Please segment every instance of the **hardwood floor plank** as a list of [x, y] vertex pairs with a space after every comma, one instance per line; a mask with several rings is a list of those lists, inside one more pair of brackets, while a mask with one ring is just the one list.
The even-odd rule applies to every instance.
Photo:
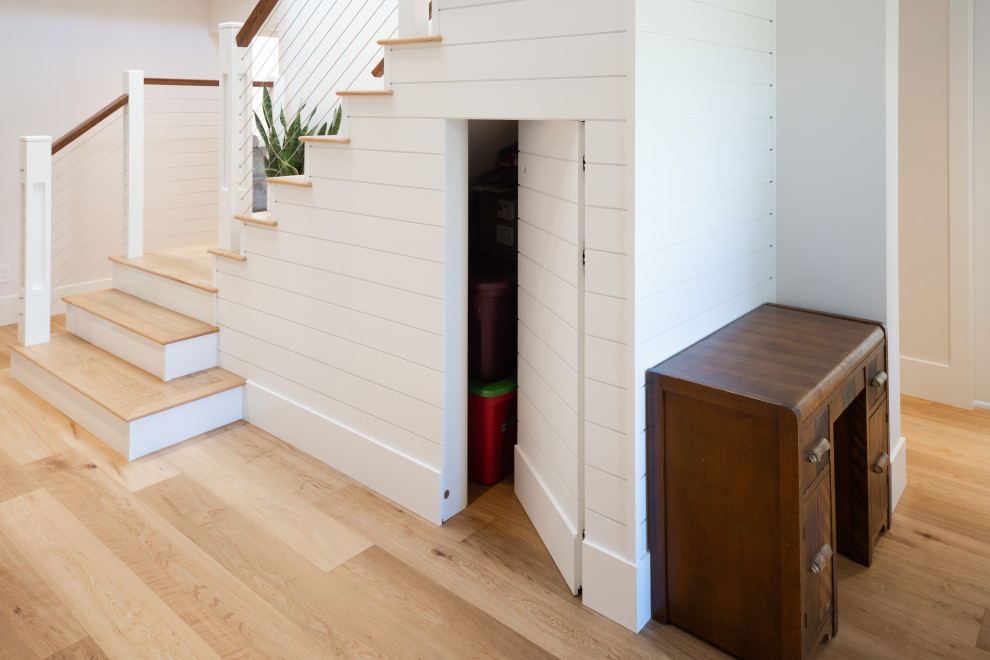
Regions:
[[103, 650], [113, 656], [124, 658], [158, 657], [203, 659], [219, 657], [169, 608], [78, 521], [46, 491], [38, 490], [0, 504], [0, 532], [16, 542], [48, 585]]
[[553, 654], [563, 657], [650, 657], [654, 651], [648, 641], [618, 626], [602, 625], [602, 616], [585, 608], [567, 592], [567, 598], [563, 598], [566, 587], [552, 593], [502, 565], [485, 561], [483, 553], [446, 536], [444, 531], [401, 507], [385, 503], [381, 497], [356, 484], [340, 489], [317, 503], [320, 508], [362, 533], [373, 542], [445, 588], [455, 592], [470, 602], [483, 603], [491, 616]]
[[294, 659], [321, 656], [325, 647], [311, 641], [282, 615], [276, 606], [260, 597], [227, 571], [211, 557], [123, 487], [98, 470], [90, 468], [85, 458], [69, 452], [32, 464], [32, 474], [70, 511], [207, 643], [223, 658], [257, 657]]
[[44, 658], [85, 637], [87, 633], [66, 607], [52, 591], [26, 558], [6, 535], [0, 533], [0, 658], [14, 660], [33, 658]]
[[381, 632], [402, 638], [415, 637], [428, 646], [438, 647], [437, 640], [443, 640], [442, 647], [436, 649], [437, 655], [453, 658], [495, 657], [536, 659], [554, 657], [532, 642], [494, 619], [477, 606], [444, 588], [377, 546], [373, 546], [334, 571], [334, 576], [342, 578], [348, 593], [385, 614], [393, 629]]
[[330, 517], [296, 494], [296, 490], [269, 472], [251, 463], [241, 464], [235, 469], [228, 466], [235, 463], [231, 454], [210, 440], [171, 455], [168, 462], [177, 470], [237, 509], [240, 513], [293, 549], [323, 571], [328, 571], [368, 548], [372, 544], [353, 530]]
[[48, 660], [111, 660], [93, 640], [90, 636], [85, 638], [55, 654], [49, 656]]
[[228, 504], [187, 476], [180, 475], [154, 485], [138, 493], [138, 497], [170, 522], [261, 597], [278, 604], [283, 615], [313, 639], [325, 645], [325, 653], [347, 657], [359, 655], [378, 656], [372, 632], [357, 629], [346, 621], [341, 621], [334, 594], [326, 588], [327, 575], [288, 546], [248, 519]]
[[990, 607], [984, 611], [979, 637], [976, 645], [978, 649], [986, 652], [990, 652]]
[[225, 428], [224, 432], [216, 434], [215, 443], [237, 456], [235, 462], [253, 465], [271, 474], [272, 478], [283, 481], [285, 486], [310, 503], [328, 493], [355, 482], [349, 477], [331, 469], [327, 465], [289, 445], [261, 429], [244, 422], [237, 422]]
[[7, 453], [0, 449], [0, 502], [28, 493], [39, 488], [38, 484], [25, 469], [10, 457]]

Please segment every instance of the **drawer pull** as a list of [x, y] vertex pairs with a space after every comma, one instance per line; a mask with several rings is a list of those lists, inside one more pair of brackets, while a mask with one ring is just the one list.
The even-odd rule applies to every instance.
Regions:
[[888, 377], [885, 371], [880, 371], [872, 378], [871, 385], [876, 388], [883, 387], [886, 382]]
[[887, 453], [881, 453], [880, 457], [877, 460], [873, 468], [873, 472], [880, 474], [884, 472], [886, 468], [889, 463], [889, 457]]
[[831, 547], [825, 542], [812, 559], [810, 566], [810, 571], [817, 575], [821, 573], [824, 570], [833, 554]]
[[811, 450], [807, 453], [807, 459], [810, 463], [815, 464], [819, 463], [823, 457], [830, 449], [830, 441], [826, 438], [822, 437]]

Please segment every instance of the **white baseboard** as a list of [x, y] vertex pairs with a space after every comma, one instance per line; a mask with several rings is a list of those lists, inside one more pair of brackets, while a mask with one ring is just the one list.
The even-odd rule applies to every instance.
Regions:
[[976, 408], [990, 410], [990, 402], [987, 402], [979, 400], [974, 400], [974, 407]]
[[[51, 316], [66, 313], [66, 305], [60, 300], [64, 296], [85, 293], [112, 287], [112, 279], [102, 279], [93, 281], [57, 287], [53, 290], [52, 297], [53, 302]], [[0, 326], [12, 325], [18, 323], [19, 301], [19, 295], [11, 295], [0, 298]]]
[[572, 592], [576, 595], [582, 584], [581, 571], [582, 565], [576, 560], [580, 556], [581, 538], [581, 530], [575, 529], [568, 521], [553, 499], [533, 468], [529, 459], [525, 454], [524, 446], [517, 444], [515, 448], [514, 479], [516, 497], [520, 502]]
[[634, 632], [641, 630], [652, 617], [651, 604], [650, 557], [648, 553], [636, 564], [623, 559], [585, 540], [582, 547], [583, 575], [583, 585], [582, 600], [583, 604]]
[[906, 443], [905, 437], [900, 437], [891, 451], [890, 469], [891, 489], [891, 513], [895, 510], [907, 484]]
[[337, 422], [250, 381], [245, 387], [244, 419], [347, 475], [435, 524], [441, 524], [441, 501], [443, 497], [439, 471], [435, 470]]
[[901, 394], [949, 405], [956, 405], [952, 400], [952, 383], [950, 366], [902, 356], [900, 361], [901, 371]]

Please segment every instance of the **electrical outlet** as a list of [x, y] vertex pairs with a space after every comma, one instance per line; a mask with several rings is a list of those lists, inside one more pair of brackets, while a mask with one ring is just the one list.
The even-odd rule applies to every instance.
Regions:
[[10, 282], [10, 264], [4, 264], [0, 266], [0, 283], [6, 283]]

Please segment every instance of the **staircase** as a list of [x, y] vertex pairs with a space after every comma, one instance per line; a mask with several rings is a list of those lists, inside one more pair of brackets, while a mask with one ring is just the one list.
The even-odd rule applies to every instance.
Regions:
[[136, 258], [112, 257], [114, 288], [64, 297], [67, 307], [66, 332], [54, 335], [49, 342], [27, 347], [12, 343], [11, 375], [129, 460], [131, 460], [242, 418], [243, 379], [216, 366], [218, 329], [214, 324], [216, 289], [213, 285], [211, 243], [148, 253]]

